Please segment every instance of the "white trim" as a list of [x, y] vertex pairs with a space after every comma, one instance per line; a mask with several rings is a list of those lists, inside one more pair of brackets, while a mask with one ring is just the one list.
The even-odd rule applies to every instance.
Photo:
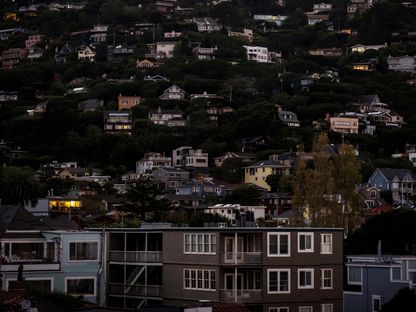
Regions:
[[[217, 271], [215, 270], [210, 269], [192, 268], [184, 268], [183, 271], [183, 289], [185, 290], [189, 290], [206, 291], [215, 292], [218, 284], [218, 278]], [[201, 281], [202, 285], [202, 288], [198, 288], [198, 271], [202, 271], [202, 277]], [[208, 288], [204, 288], [205, 276], [204, 278], [205, 272], [208, 272], [209, 277], [208, 278], [209, 287]], [[185, 272], [189, 270], [189, 287], [186, 287], [185, 282]], [[197, 287], [192, 287], [192, 277], [191, 279], [192, 274], [191, 271], [195, 271], [195, 286]], [[211, 288], [211, 285], [212, 281], [215, 281], [215, 288]], [[215, 276], [215, 280], [211, 279], [212, 273], [214, 272]]]
[[[298, 271], [298, 289], [313, 289], [314, 287], [314, 269], [312, 268], [300, 268], [296, 271]], [[311, 272], [311, 285], [301, 286], [300, 283], [300, 276], [301, 272]]]
[[285, 307], [269, 307], [268, 310], [270, 312], [289, 312], [289, 307], [287, 306], [283, 306]]
[[[372, 312], [379, 312], [381, 311], [382, 303], [382, 297], [379, 295], [372, 295], [371, 300]], [[379, 310], [375, 310], [374, 303], [375, 300], [379, 300], [379, 308], [380, 308]]]
[[[267, 269], [267, 293], [270, 294], [290, 294], [291, 290], [291, 270], [289, 269]], [[288, 290], [286, 291], [278, 291], [280, 290], [274, 291], [270, 291], [270, 273], [272, 272], [277, 272], [278, 274], [277, 286], [279, 289], [280, 283], [280, 272], [287, 272], [288, 274]]]
[[97, 280], [96, 276], [76, 276], [74, 277], [65, 277], [64, 286], [64, 292], [69, 295], [71, 295], [73, 294], [69, 294], [67, 290], [67, 284], [68, 280], [91, 280], [91, 278], [94, 282], [94, 293], [92, 294], [74, 294], [74, 296], [78, 296], [81, 295], [84, 297], [93, 297], [97, 296]]
[[[24, 278], [25, 281], [40, 281], [49, 280], [51, 283], [51, 287], [50, 292], [53, 292], [54, 290], [54, 278], [52, 277], [27, 277], [29, 278]], [[6, 282], [5, 289], [7, 292], [9, 289], [9, 282], [13, 281], [17, 281], [17, 278], [9, 278], [5, 280], [7, 281]]]
[[[291, 249], [290, 247], [291, 243], [291, 237], [290, 232], [268, 232], [267, 235], [267, 256], [270, 257], [290, 257]], [[282, 236], [285, 235], [288, 237], [288, 253], [286, 254], [280, 254], [279, 250], [280, 242], [280, 236]], [[277, 254], [271, 254], [270, 251], [270, 236], [277, 236]]]
[[[402, 279], [403, 276], [402, 271], [402, 266], [391, 266], [390, 269], [390, 282], [405, 282]], [[393, 276], [393, 269], [399, 269], [400, 271], [400, 279], [394, 279]]]
[[[80, 240], [68, 240], [67, 243], [68, 259], [66, 260], [70, 263], [90, 262], [99, 262], [100, 260], [100, 256], [101, 250], [100, 245], [100, 241], [96, 240], [84, 240], [86, 241]], [[95, 259], [75, 260], [71, 260], [71, 253], [70, 244], [73, 243], [96, 243], [97, 245], [97, 258]]]
[[[313, 253], [314, 251], [314, 233], [312, 232], [298, 232], [297, 239], [298, 243], [297, 245], [298, 253]], [[300, 250], [300, 237], [303, 236], [307, 237], [307, 236], [311, 238], [311, 248], [307, 249]]]
[[313, 312], [313, 306], [299, 306], [298, 311], [301, 312], [301, 309], [307, 309], [311, 312]]
[[[320, 273], [321, 271], [321, 289], [333, 289], [333, 269], [331, 268], [321, 268]], [[325, 287], [324, 284], [324, 271], [330, 271], [331, 273], [331, 287]]]
[[[192, 233], [183, 233], [183, 254], [198, 254], [211, 255], [215, 255], [217, 250], [217, 237], [216, 233], [213, 233], [196, 232]], [[198, 236], [202, 234], [202, 245], [203, 251], [198, 251]], [[192, 248], [192, 235], [195, 235], [195, 250], [193, 253]], [[186, 251], [186, 238], [188, 235], [189, 243], [189, 251]], [[209, 252], [205, 252], [205, 245], [207, 244], [209, 248]], [[205, 242], [205, 235], [208, 235], [208, 242]], [[214, 251], [212, 251], [212, 246], [215, 245]], [[214, 236], [214, 240], [212, 239]]]
[[[320, 254], [333, 254], [333, 234], [331, 233], [321, 233], [320, 236]], [[331, 242], [329, 243], [323, 243], [323, 239], [326, 235], [327, 236], [331, 237]], [[330, 251], [323, 251], [323, 246], [324, 246], [326, 245], [330, 246]]]
[[330, 311], [328, 312], [333, 312], [334, 308], [333, 304], [331, 303], [325, 303], [321, 304], [321, 312], [326, 312], [328, 311], [324, 308], [326, 308], [330, 307]]

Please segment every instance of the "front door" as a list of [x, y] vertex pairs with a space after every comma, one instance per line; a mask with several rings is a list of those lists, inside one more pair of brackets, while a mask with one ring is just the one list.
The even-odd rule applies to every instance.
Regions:
[[241, 263], [243, 256], [243, 239], [242, 237], [238, 237], [237, 242], [237, 252], [235, 252], [235, 237], [225, 237], [225, 250], [224, 261], [227, 263], [234, 263], [236, 259], [235, 260], [235, 256], [237, 256], [237, 261]]

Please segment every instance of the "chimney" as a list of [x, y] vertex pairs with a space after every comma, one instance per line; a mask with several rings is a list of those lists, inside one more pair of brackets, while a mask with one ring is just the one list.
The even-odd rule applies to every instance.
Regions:
[[381, 245], [382, 247], [381, 242], [381, 240], [378, 240], [377, 251], [377, 261], [380, 262], [381, 262]]

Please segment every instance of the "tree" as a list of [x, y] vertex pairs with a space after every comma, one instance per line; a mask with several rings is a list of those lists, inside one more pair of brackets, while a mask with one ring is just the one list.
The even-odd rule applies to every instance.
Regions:
[[270, 187], [270, 191], [272, 192], [276, 192], [279, 190], [280, 182], [281, 175], [273, 174], [272, 175], [268, 175], [266, 178], [266, 182]]
[[381, 312], [393, 312], [397, 311], [404, 312], [411, 312], [415, 310], [416, 306], [416, 292], [413, 288], [406, 287], [399, 290], [389, 302], [385, 303], [382, 307]]
[[239, 203], [245, 205], [249, 205], [254, 204], [255, 200], [260, 197], [261, 193], [259, 189], [256, 186], [252, 185], [246, 184], [234, 190], [230, 194], [226, 195], [224, 201], [227, 203], [234, 203], [232, 204]]
[[40, 184], [32, 169], [25, 167], [20, 168], [18, 167], [6, 167], [1, 169], [0, 170], [0, 197], [5, 204], [14, 204], [23, 207], [29, 204], [33, 206], [37, 204], [40, 193]]

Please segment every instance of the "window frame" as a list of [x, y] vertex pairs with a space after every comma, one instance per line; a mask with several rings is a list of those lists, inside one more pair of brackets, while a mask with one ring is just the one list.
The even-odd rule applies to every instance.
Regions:
[[[333, 234], [331, 233], [321, 233], [320, 236], [320, 254], [333, 254]], [[324, 237], [330, 237], [330, 243], [324, 243]], [[330, 247], [330, 251], [325, 251], [323, 247], [329, 245]]]
[[[270, 257], [290, 257], [291, 253], [291, 249], [290, 247], [291, 243], [291, 239], [290, 232], [268, 232], [267, 235], [267, 256]], [[282, 236], [287, 236], [288, 238], [288, 249], [287, 254], [284, 254], [280, 253], [280, 237]], [[277, 253], [275, 254], [270, 252], [270, 237], [272, 236], [277, 236]]]
[[[348, 285], [357, 285], [362, 286], [363, 280], [363, 268], [360, 266], [348, 266], [347, 269], [347, 281]], [[352, 281], [350, 279], [350, 269], [352, 268], [361, 270], [360, 271], [360, 282]]]
[[[300, 268], [297, 270], [298, 284], [298, 289], [314, 289], [314, 269], [312, 268]], [[311, 273], [311, 284], [309, 285], [301, 286], [301, 273], [303, 273], [303, 272], [307, 273]]]
[[[298, 244], [297, 243], [298, 253], [313, 253], [314, 251], [314, 233], [312, 232], [298, 232], [297, 238]], [[308, 237], [312, 238], [311, 239], [311, 248], [306, 249], [301, 249], [301, 236]]]
[[298, 311], [301, 312], [301, 309], [307, 309], [310, 311], [308, 312], [313, 312], [313, 306], [299, 306]]
[[[390, 269], [390, 281], [393, 282], [401, 282], [403, 281], [402, 266], [392, 266]], [[394, 269], [399, 269], [400, 273], [400, 278], [398, 279], [394, 279], [394, 275], [393, 273]]]
[[[331, 268], [322, 268], [321, 271], [321, 289], [333, 289], [333, 269]], [[325, 278], [324, 272], [327, 271], [331, 272], [331, 278], [330, 276], [331, 285], [330, 287], [326, 287], [324, 281], [325, 283]]]
[[[99, 241], [98, 240], [80, 241], [81, 240], [74, 241], [70, 240], [72, 241], [68, 241], [68, 262], [96, 262], [100, 261], [100, 253], [101, 253]], [[97, 258], [95, 259], [87, 259], [83, 260], [71, 259], [71, 244], [73, 243], [77, 244], [82, 243], [96, 243], [97, 245]]]
[[[211, 255], [216, 255], [217, 247], [217, 237], [216, 233], [206, 233], [202, 232], [196, 233], [183, 233], [183, 254], [186, 255], [190, 254]], [[193, 243], [195, 243], [195, 247], [193, 250]], [[209, 251], [205, 251], [207, 246]], [[204, 240], [208, 237], [208, 241]], [[201, 237], [201, 240], [197, 239]], [[198, 248], [202, 246], [202, 249]], [[187, 245], [189, 247], [187, 250]], [[192, 238], [195, 237], [195, 240]]]
[[[370, 311], [375, 312], [379, 312], [381, 311], [382, 303], [382, 299], [381, 295], [372, 295], [371, 300], [371, 304], [372, 310]], [[379, 302], [379, 309], [377, 310], [375, 310], [375, 306], [374, 304], [375, 300], [378, 300]]]
[[[291, 292], [291, 269], [289, 268], [285, 269], [268, 269], [267, 272], [267, 293], [270, 294], [290, 294]], [[283, 291], [279, 290], [280, 286], [280, 273], [283, 272], [287, 272], [288, 274], [288, 289], [287, 291]], [[270, 273], [272, 272], [277, 272], [278, 276], [277, 281], [277, 286], [278, 290], [276, 291], [271, 291], [270, 288]]]
[[284, 306], [282, 307], [270, 307], [268, 308], [268, 312], [288, 312], [290, 311], [288, 306]]
[[[74, 277], [65, 277], [65, 281], [64, 288], [65, 294], [72, 296], [80, 296], [80, 295], [84, 297], [96, 297], [97, 295], [97, 280], [96, 276], [76, 276]], [[93, 280], [94, 292], [93, 294], [72, 294], [68, 293], [68, 281], [71, 280]]]
[[[217, 283], [217, 274], [216, 270], [207, 269], [191, 268], [183, 268], [183, 290], [209, 291], [214, 292], [216, 291]], [[193, 275], [195, 280], [194, 287], [192, 285]], [[187, 283], [187, 278], [188, 275], [189, 282]], [[205, 285], [208, 285], [208, 288], [205, 288]], [[208, 280], [204, 277], [208, 276]], [[187, 284], [190, 285], [187, 288]], [[197, 286], [201, 284], [201, 287]], [[216, 287], [211, 287], [214, 285]]]
[[[321, 305], [321, 312], [333, 312], [334, 308], [334, 305], [331, 303], [324, 303], [322, 304]], [[330, 309], [329, 311], [325, 309], [329, 307]]]

